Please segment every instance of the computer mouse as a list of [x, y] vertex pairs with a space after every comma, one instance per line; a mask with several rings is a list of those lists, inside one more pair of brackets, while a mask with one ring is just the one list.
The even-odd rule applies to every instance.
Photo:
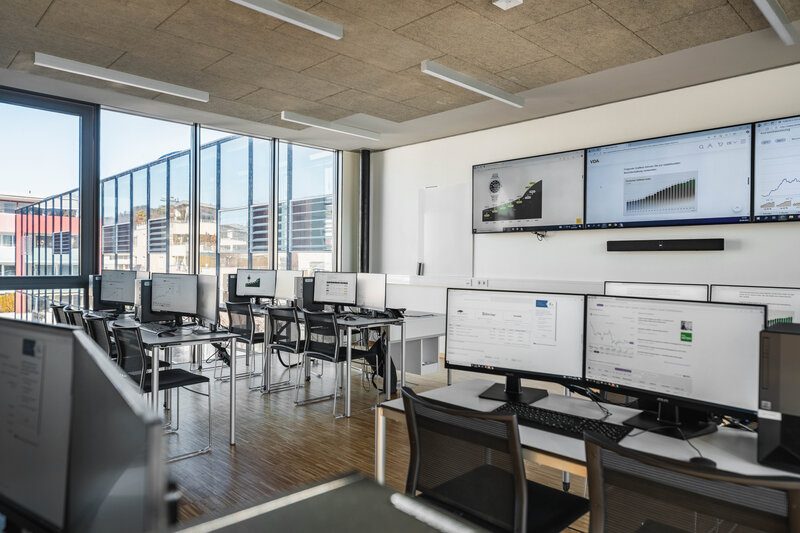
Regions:
[[710, 468], [716, 468], [716, 462], [706, 457], [696, 456], [689, 460], [690, 463]]

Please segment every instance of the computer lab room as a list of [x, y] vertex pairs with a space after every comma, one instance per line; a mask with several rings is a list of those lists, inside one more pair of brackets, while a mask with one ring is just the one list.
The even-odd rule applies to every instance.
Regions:
[[0, 0], [0, 533], [462, 532], [701, 533], [800, 532], [800, 6], [800, 0]]

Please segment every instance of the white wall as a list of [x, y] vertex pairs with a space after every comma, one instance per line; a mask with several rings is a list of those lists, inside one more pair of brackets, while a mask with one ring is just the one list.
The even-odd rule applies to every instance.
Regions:
[[[415, 272], [418, 246], [419, 190], [425, 186], [471, 183], [471, 166], [476, 164], [594, 146], [800, 114], [800, 65], [787, 67], [574, 112], [381, 152], [373, 154], [373, 202], [372, 265], [374, 271], [410, 275]], [[478, 235], [473, 238], [473, 277], [494, 279], [581, 280], [589, 288], [604, 280], [729, 283], [800, 286], [800, 223], [764, 223], [754, 224], [550, 232], [541, 243], [531, 233]], [[666, 252], [606, 253], [606, 240], [616, 240], [724, 237], [726, 250], [718, 252]], [[443, 289], [395, 285], [388, 293], [395, 306], [442, 312], [444, 308]], [[463, 205], [463, 210], [470, 211], [471, 205]]]

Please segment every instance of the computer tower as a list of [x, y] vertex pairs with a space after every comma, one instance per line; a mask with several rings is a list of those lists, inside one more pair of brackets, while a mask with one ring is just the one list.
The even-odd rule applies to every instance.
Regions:
[[151, 307], [152, 291], [152, 280], [147, 279], [136, 280], [135, 291], [135, 319], [141, 323], [165, 321], [171, 321], [175, 320], [175, 315], [171, 313], [159, 312], [154, 312]]
[[297, 307], [311, 311], [324, 311], [324, 304], [320, 304], [314, 303], [314, 277], [303, 277], [301, 278], [297, 278], [301, 284], [300, 290], [296, 290], [297, 303]]
[[98, 311], [103, 309], [100, 298], [101, 294], [101, 275], [89, 275], [88, 296], [88, 306], [91, 311]]
[[758, 446], [758, 462], [767, 466], [800, 473], [800, 396], [797, 392], [800, 381], [800, 324], [784, 323], [771, 326], [761, 333]]
[[237, 274], [229, 274], [228, 277], [227, 284], [228, 294], [227, 301], [234, 302], [249, 302], [250, 298], [246, 296], [239, 296], [236, 292], [237, 278]]

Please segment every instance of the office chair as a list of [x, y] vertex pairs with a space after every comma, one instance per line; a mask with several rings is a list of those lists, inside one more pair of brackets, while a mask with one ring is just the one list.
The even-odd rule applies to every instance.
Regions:
[[71, 308], [64, 308], [63, 311], [66, 317], [67, 324], [80, 327], [85, 329], [82, 316], [83, 314], [82, 310]]
[[52, 311], [55, 324], [68, 324], [67, 318], [64, 312], [65, 305], [61, 304], [51, 304], [50, 307]]
[[87, 315], [83, 317], [87, 331], [90, 336], [113, 360], [117, 360], [117, 349], [115, 344], [112, 340], [108, 330], [108, 325], [107, 320], [103, 317], [98, 317]]
[[410, 443], [410, 460], [405, 492], [409, 495], [419, 497], [490, 530], [521, 532], [525, 531], [559, 532], [589, 511], [589, 502], [585, 499], [526, 479], [516, 415], [500, 415], [450, 408], [420, 397], [407, 387], [401, 387]]
[[180, 388], [202, 383], [208, 386], [207, 394], [188, 389], [190, 391], [208, 398], [208, 442], [204, 448], [168, 458], [169, 462], [201, 454], [210, 451], [211, 447], [211, 385], [208, 377], [181, 369], [171, 369], [160, 370], [159, 377], [158, 391], [152, 391], [152, 363], [146, 355], [141, 336], [141, 332], [138, 326], [132, 326], [122, 327], [116, 325], [112, 327], [119, 351], [118, 362], [119, 366], [137, 383], [142, 394], [157, 394], [161, 391], [177, 389], [176, 404], [176, 423], [173, 430], [179, 429], [180, 401]]
[[[237, 350], [237, 342], [241, 341], [246, 344], [246, 365], [250, 366], [249, 363], [253, 344], [262, 344], [262, 361], [265, 356], [265, 333], [256, 331], [255, 322], [252, 309], [250, 302], [234, 302], [226, 301], [226, 306], [228, 318], [228, 330], [238, 335], [233, 341], [231, 357], [235, 357]], [[252, 372], [245, 372], [235, 377], [248, 377], [255, 374]], [[217, 379], [224, 380], [221, 377]]]
[[596, 434], [585, 433], [585, 442], [591, 510], [589, 532], [594, 533], [624, 533], [628, 532], [665, 533], [697, 531], [733, 531], [800, 532], [800, 479], [787, 477], [760, 477], [744, 475], [657, 456], [625, 448]]
[[[261, 388], [265, 393], [269, 393], [276, 387], [281, 390], [291, 387], [290, 380], [275, 383], [271, 383], [271, 365], [273, 352], [277, 355], [283, 366], [291, 369], [291, 354], [301, 356], [303, 347], [297, 311], [296, 307], [267, 307], [267, 313], [268, 335], [266, 349], [266, 355], [263, 359], [262, 380]], [[283, 353], [287, 354], [289, 363], [284, 362], [281, 356]], [[295, 366], [300, 367], [299, 361]]]

